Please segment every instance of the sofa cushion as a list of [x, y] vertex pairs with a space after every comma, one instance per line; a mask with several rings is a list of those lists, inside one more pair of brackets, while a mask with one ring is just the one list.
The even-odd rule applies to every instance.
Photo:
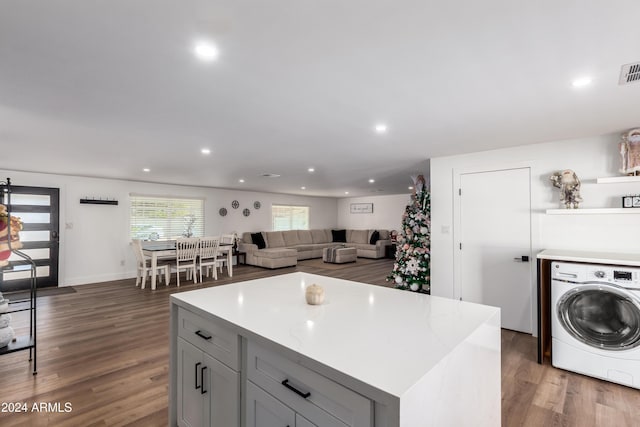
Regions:
[[370, 244], [376, 244], [376, 243], [380, 238], [380, 233], [376, 230], [374, 230], [371, 234], [369, 241]]
[[335, 242], [346, 242], [346, 231], [347, 230], [344, 229], [340, 230], [331, 230], [332, 234], [332, 241]]
[[267, 258], [272, 259], [292, 257], [295, 258], [297, 257], [297, 252], [295, 249], [281, 248], [269, 248], [258, 251], [254, 251], [253, 255], [258, 258]]
[[291, 230], [287, 231], [283, 231], [282, 233], [284, 240], [285, 246], [289, 247], [294, 246], [300, 244], [300, 243], [297, 230]]
[[310, 230], [298, 230], [297, 232], [298, 236], [299, 244], [312, 244], [313, 242], [312, 235]]
[[368, 234], [368, 230], [352, 230], [351, 235], [351, 240], [349, 240], [350, 243], [367, 244], [369, 244]]
[[320, 230], [311, 230], [312, 239], [312, 243], [316, 244], [319, 243], [328, 243], [331, 241], [327, 235], [326, 231], [324, 229]]
[[318, 248], [321, 248], [321, 245], [309, 244], [301, 244], [289, 248], [294, 249], [300, 252], [300, 251], [304, 252], [305, 251], [311, 251]]
[[382, 240], [388, 240], [390, 237], [389, 231], [387, 230], [379, 230], [379, 239]]
[[257, 245], [258, 249], [262, 249], [266, 248], [266, 243], [263, 236], [261, 232], [257, 232], [259, 233], [251, 233], [251, 235], [252, 243]]
[[275, 231], [277, 232], [266, 232], [266, 239], [267, 247], [270, 248], [274, 248], [285, 247], [285, 242], [283, 237], [283, 233], [279, 231]]

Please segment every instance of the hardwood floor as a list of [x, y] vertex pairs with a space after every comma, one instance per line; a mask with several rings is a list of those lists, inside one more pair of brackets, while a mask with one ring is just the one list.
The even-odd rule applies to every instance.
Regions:
[[[0, 426], [118, 426], [122, 425], [163, 426], [167, 424], [169, 294], [296, 271], [322, 274], [389, 287], [385, 279], [392, 266], [392, 260], [366, 261], [343, 266], [325, 266], [314, 261], [302, 262], [297, 266], [273, 271], [247, 266], [235, 268], [233, 280], [222, 274], [217, 282], [210, 281], [198, 285], [181, 280], [181, 289], [175, 288], [175, 278], [170, 287], [159, 286], [157, 291], [136, 289], [132, 280], [77, 286], [75, 293], [38, 298], [38, 375], [32, 376], [26, 351], [0, 357], [0, 410], [7, 411], [10, 403], [27, 403], [27, 413], [0, 412]], [[535, 362], [535, 337], [503, 330], [502, 341], [502, 421], [504, 426], [631, 426], [640, 424], [640, 391], [540, 365]], [[24, 330], [27, 325], [23, 316], [15, 314], [13, 324], [15, 328]], [[33, 403], [51, 403], [49, 411], [33, 412]], [[70, 411], [65, 412], [65, 403], [71, 404]], [[60, 411], [53, 411], [58, 402]]]

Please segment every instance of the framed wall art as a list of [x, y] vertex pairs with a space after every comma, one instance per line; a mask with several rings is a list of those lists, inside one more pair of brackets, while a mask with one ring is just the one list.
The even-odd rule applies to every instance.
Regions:
[[373, 213], [373, 203], [354, 203], [350, 204], [350, 213], [353, 214], [370, 213], [368, 214]]

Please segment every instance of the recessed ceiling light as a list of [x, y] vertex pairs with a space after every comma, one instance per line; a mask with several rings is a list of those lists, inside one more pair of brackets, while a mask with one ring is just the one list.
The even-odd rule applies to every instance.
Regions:
[[371, 183], [375, 183], [375, 180], [373, 179], [369, 179], [368, 182]]
[[591, 84], [592, 83], [592, 79], [589, 77], [584, 77], [577, 79], [572, 82], [572, 86], [578, 88], [587, 86]]
[[312, 173], [313, 172], [316, 170], [312, 167], [310, 167], [309, 169], [308, 167], [308, 172]]
[[194, 55], [200, 60], [210, 62], [218, 58], [219, 52], [216, 46], [209, 42], [205, 41], [200, 41], [195, 43], [193, 50]]
[[409, 190], [413, 190], [415, 188], [413, 186], [409, 186], [408, 188]]
[[207, 148], [203, 148], [202, 150], [201, 148], [201, 153], [207, 155], [211, 153], [211, 150]]
[[240, 184], [241, 183], [244, 183], [246, 181], [243, 179], [239, 179]]
[[306, 188], [307, 187], [303, 186], [299, 188], [302, 190], [305, 190]]
[[143, 172], [150, 172], [150, 169], [149, 168], [145, 168], [144, 167]]
[[344, 193], [348, 195], [350, 193], [348, 191], [344, 191], [346, 192]]
[[381, 134], [386, 133], [388, 129], [386, 124], [380, 123], [378, 124], [376, 124], [374, 130], [375, 128], [376, 133]]

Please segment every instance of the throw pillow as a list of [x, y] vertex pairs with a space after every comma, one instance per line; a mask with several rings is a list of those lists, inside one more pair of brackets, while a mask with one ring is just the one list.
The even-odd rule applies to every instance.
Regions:
[[332, 230], [333, 242], [341, 242], [346, 243], [346, 229], [341, 229], [343, 230]]
[[251, 233], [251, 238], [254, 245], [255, 243], [258, 247], [258, 249], [262, 249], [266, 248], [266, 243], [262, 234], [263, 233], [257, 232], [259, 233]]
[[369, 244], [376, 244], [376, 242], [380, 239], [379, 232], [376, 230], [372, 233]]

